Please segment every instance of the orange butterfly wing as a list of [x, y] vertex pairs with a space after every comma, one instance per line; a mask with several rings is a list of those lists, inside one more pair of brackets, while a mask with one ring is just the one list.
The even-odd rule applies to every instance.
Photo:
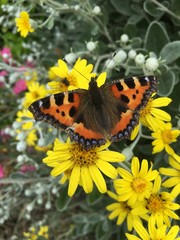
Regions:
[[74, 91], [61, 93], [49, 96], [36, 101], [30, 105], [29, 109], [33, 114], [36, 121], [43, 121], [48, 123], [57, 128], [64, 129], [69, 135], [72, 141], [78, 142], [86, 146], [87, 148], [91, 146], [100, 146], [106, 142], [103, 135], [99, 133], [85, 127], [85, 123], [80, 121], [76, 122], [75, 117], [78, 112], [81, 99], [86, 90], [79, 89]]
[[145, 107], [149, 99], [153, 92], [157, 91], [157, 79], [153, 76], [143, 76], [141, 77], [132, 77], [114, 81], [109, 84], [107, 84], [107, 86], [113, 94], [114, 97], [120, 101], [120, 104], [126, 108], [126, 111], [123, 111], [120, 116], [119, 122], [115, 125], [111, 132], [110, 141], [118, 141], [125, 138], [129, 138], [131, 133], [134, 128], [138, 123], [140, 110]]

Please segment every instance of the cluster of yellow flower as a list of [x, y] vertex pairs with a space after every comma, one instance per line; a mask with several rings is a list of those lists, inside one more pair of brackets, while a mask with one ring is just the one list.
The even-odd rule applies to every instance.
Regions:
[[31, 227], [29, 231], [30, 232], [24, 232], [24, 234], [23, 234], [26, 239], [29, 240], [37, 240], [42, 239], [46, 240], [44, 239], [49, 239], [49, 235], [48, 230], [49, 232], [49, 227], [47, 226], [40, 226], [39, 229], [35, 228], [36, 227]]

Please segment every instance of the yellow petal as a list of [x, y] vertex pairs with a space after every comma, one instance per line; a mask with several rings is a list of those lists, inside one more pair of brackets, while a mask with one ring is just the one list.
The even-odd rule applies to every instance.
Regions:
[[58, 176], [59, 175], [68, 169], [72, 167], [72, 161], [65, 161], [61, 163], [56, 166], [51, 172], [51, 176]]
[[87, 167], [83, 166], [81, 168], [81, 179], [83, 188], [86, 193], [88, 193], [92, 192], [93, 188], [93, 182], [89, 172], [89, 169]]
[[112, 165], [105, 161], [99, 159], [96, 163], [96, 164], [98, 167], [104, 174], [112, 179], [115, 179], [116, 178], [118, 173], [117, 172], [117, 171]]
[[75, 192], [78, 186], [80, 178], [80, 167], [81, 166], [77, 165], [73, 167], [70, 178], [69, 182], [68, 193], [68, 194], [70, 197], [73, 196], [73, 195]]
[[171, 121], [171, 116], [166, 112], [160, 109], [152, 108], [151, 113], [154, 117], [159, 119], [163, 121]]
[[103, 160], [105, 161], [112, 162], [121, 162], [125, 160], [125, 155], [119, 153], [114, 151], [100, 151], [102, 152], [98, 152], [98, 157]]
[[96, 165], [91, 165], [90, 167], [89, 165], [89, 170], [91, 177], [96, 185], [98, 189], [101, 193], [103, 193], [107, 192], [107, 188], [106, 183], [101, 173], [97, 167]]
[[171, 103], [172, 101], [173, 100], [167, 97], [159, 97], [161, 98], [154, 99], [152, 102], [152, 106], [155, 107], [161, 107], [169, 105], [170, 101]]
[[108, 73], [104, 72], [100, 74], [97, 79], [97, 86], [100, 87], [105, 83], [107, 74]]
[[139, 170], [140, 166], [139, 161], [137, 157], [133, 157], [131, 165], [131, 170], [134, 177], [137, 177], [139, 173]]

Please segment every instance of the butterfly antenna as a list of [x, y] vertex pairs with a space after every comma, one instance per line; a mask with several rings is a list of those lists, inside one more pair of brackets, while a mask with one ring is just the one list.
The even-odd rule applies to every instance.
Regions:
[[110, 59], [107, 61], [103, 68], [105, 70], [114, 57], [116, 56], [117, 52], [114, 52]]
[[74, 68], [72, 64], [71, 64], [64, 58], [62, 59], [69, 65], [77, 72], [82, 76], [89, 81], [89, 79], [80, 72], [75, 68]]

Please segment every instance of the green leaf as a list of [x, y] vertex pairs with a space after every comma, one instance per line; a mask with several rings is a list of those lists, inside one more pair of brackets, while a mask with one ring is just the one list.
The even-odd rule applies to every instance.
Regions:
[[172, 93], [175, 83], [175, 76], [174, 72], [173, 72], [164, 66], [165, 67], [161, 67], [160, 72], [161, 70], [161, 76], [160, 74], [158, 78], [159, 82], [158, 89], [158, 94], [161, 96], [168, 96]]
[[117, 12], [121, 13], [122, 15], [129, 16], [133, 15], [133, 13], [130, 6], [131, 6], [131, 0], [125, 0], [127, 1], [121, 0], [111, 0], [112, 5], [113, 5]]
[[52, 18], [54, 17], [50, 18], [47, 24], [48, 31], [49, 29], [50, 31], [53, 27], [54, 25], [54, 18]]
[[150, 15], [154, 17], [159, 18], [165, 13], [159, 9], [158, 8], [151, 0], [146, 0], [144, 3], [144, 10]]
[[180, 41], [173, 41], [175, 42], [171, 42], [165, 45], [162, 50], [161, 49], [160, 55], [163, 60], [166, 60], [166, 64], [172, 63], [174, 61], [178, 58], [180, 57]]
[[67, 185], [65, 188], [63, 185], [60, 191], [60, 194], [56, 201], [56, 206], [58, 210], [62, 211], [66, 210], [71, 200], [71, 199], [67, 194]]
[[169, 42], [169, 38], [167, 33], [163, 25], [158, 22], [155, 21], [151, 23], [150, 24], [147, 30], [145, 38], [145, 45], [144, 43], [145, 48], [149, 51], [151, 51], [157, 54], [158, 55], [161, 50], [164, 46], [165, 45]]

